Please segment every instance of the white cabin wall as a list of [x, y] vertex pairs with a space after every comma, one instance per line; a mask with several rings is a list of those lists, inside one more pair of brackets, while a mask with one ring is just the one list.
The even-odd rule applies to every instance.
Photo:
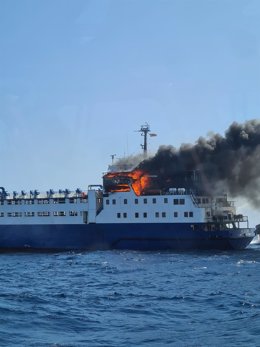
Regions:
[[[203, 208], [199, 208], [195, 206], [189, 195], [160, 195], [136, 196], [133, 191], [128, 192], [120, 192], [111, 193], [106, 197], [104, 197], [103, 205], [103, 209], [96, 219], [96, 223], [174, 223], [172, 222], [181, 223], [195, 223], [204, 222], [205, 215], [205, 211]], [[173, 205], [173, 199], [185, 199], [185, 205]], [[184, 212], [192, 212], [194, 217], [184, 217]], [[178, 217], [174, 217], [174, 212], [178, 212]], [[139, 213], [139, 218], [135, 218], [135, 213]], [[154, 216], [157, 211], [159, 213], [159, 217]], [[122, 214], [120, 218], [116, 217], [118, 213]], [[124, 213], [128, 214], [126, 218], [122, 217]], [[164, 203], [164, 199], [168, 199], [168, 203]], [[125, 199], [127, 199], [127, 204], [123, 204]], [[138, 199], [138, 204], [135, 204], [135, 199]], [[165, 213], [166, 217], [162, 217], [162, 213]], [[147, 200], [147, 204], [143, 203], [146, 198]], [[147, 217], [142, 216], [147, 212]], [[156, 199], [156, 203], [153, 203], [153, 199]], [[115, 200], [115, 205], [111, 202]], [[108, 205], [106, 201], [110, 201]]]

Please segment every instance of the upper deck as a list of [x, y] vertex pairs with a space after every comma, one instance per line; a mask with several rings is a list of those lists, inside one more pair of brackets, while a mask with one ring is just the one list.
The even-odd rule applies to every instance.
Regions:
[[86, 211], [87, 207], [87, 191], [83, 191], [79, 189], [75, 191], [63, 190], [65, 191], [60, 190], [56, 192], [52, 190], [45, 192], [32, 191], [28, 192], [23, 191], [19, 193], [15, 192], [9, 194], [2, 188], [0, 196], [0, 224], [44, 224], [53, 223], [57, 224], [68, 223], [81, 223], [82, 221], [83, 211]]
[[3, 188], [0, 197], [0, 224], [72, 224], [95, 223], [208, 223], [220, 221], [227, 222], [238, 220], [235, 216], [235, 209], [234, 202], [228, 201], [226, 195], [211, 197], [213, 196], [195, 196], [192, 191], [184, 188], [170, 188], [168, 192], [145, 190], [141, 195], [136, 192], [129, 183], [124, 186], [120, 185], [119, 191], [113, 189], [104, 191], [102, 186], [89, 186], [88, 192], [77, 189], [76, 191], [62, 190], [55, 192], [52, 190], [42, 193], [35, 191], [8, 194]]

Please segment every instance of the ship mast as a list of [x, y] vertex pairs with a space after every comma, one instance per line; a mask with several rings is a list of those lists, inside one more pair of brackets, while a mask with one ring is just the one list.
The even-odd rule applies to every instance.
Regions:
[[146, 123], [143, 125], [142, 125], [139, 131], [144, 138], [144, 141], [142, 145], [141, 143], [141, 147], [143, 150], [143, 154], [145, 159], [147, 156], [147, 136], [150, 131], [150, 126]]
[[151, 133], [150, 131], [150, 127], [148, 123], [146, 122], [143, 126], [142, 124], [140, 130], [138, 130], [144, 138], [144, 141], [142, 145], [141, 143], [141, 148], [143, 149], [143, 153], [144, 159], [147, 158], [147, 148], [148, 150], [147, 141], [147, 136], [149, 132], [150, 137], [154, 137], [158, 135], [155, 133]]

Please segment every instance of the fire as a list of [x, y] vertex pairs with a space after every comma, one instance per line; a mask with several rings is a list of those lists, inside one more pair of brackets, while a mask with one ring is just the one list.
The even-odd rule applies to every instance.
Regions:
[[133, 180], [132, 187], [134, 191], [137, 195], [141, 195], [149, 186], [150, 182], [150, 178], [141, 170], [135, 170], [130, 173], [130, 176]]
[[130, 191], [130, 185], [134, 191], [136, 195], [140, 195], [144, 193], [145, 190], [149, 187], [150, 183], [150, 178], [143, 170], [138, 169], [130, 172], [110, 172], [104, 176], [104, 185], [106, 190], [110, 192], [126, 192]]

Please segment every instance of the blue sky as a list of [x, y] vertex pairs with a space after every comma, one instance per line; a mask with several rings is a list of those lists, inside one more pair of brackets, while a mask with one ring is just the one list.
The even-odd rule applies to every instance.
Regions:
[[183, 142], [195, 142], [200, 135], [205, 136], [212, 131], [222, 134], [233, 121], [242, 122], [254, 118], [259, 118], [260, 100], [259, 96], [260, 86], [260, 2], [255, 0], [90, 0], [0, 0], [0, 127], [1, 183], [7, 190], [34, 189], [85, 188], [89, 184], [100, 183], [102, 174], [111, 160], [110, 155], [116, 153], [118, 157], [139, 153], [141, 138], [139, 133], [135, 132], [145, 121], [158, 136], [149, 140], [150, 151], [155, 152], [160, 144], [179, 146]]

